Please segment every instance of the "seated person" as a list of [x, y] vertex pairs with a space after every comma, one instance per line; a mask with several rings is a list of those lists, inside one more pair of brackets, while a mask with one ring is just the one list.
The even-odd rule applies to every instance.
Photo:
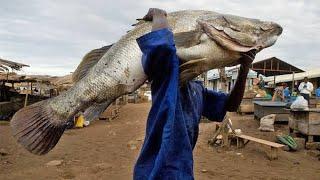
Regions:
[[286, 98], [287, 100], [290, 96], [290, 92], [289, 88], [288, 88], [286, 83], [281, 83], [280, 85], [278, 84], [279, 85], [275, 88], [273, 98], [272, 96], [272, 101], [286, 101]]

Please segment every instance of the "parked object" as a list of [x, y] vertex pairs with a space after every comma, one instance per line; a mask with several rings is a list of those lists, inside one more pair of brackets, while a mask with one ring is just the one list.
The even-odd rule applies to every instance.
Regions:
[[306, 110], [310, 109], [308, 107], [308, 101], [303, 98], [305, 97], [301, 96], [298, 96], [295, 101], [294, 101], [290, 107], [291, 109], [302, 110]]
[[261, 118], [260, 123], [260, 125], [259, 130], [262, 131], [274, 132], [274, 123], [276, 115], [275, 114], [271, 114], [266, 116], [265, 116]]
[[78, 128], [83, 128], [85, 120], [84, 121], [84, 117], [81, 113], [79, 116], [75, 118], [75, 127]]
[[276, 137], [278, 142], [285, 145], [288, 145], [290, 149], [296, 151], [298, 147], [297, 143], [295, 141], [291, 136], [287, 135], [277, 135]]
[[287, 108], [287, 103], [283, 102], [273, 101], [275, 102], [269, 101], [254, 101], [254, 118], [258, 120], [259, 120], [263, 117], [270, 114], [276, 114], [275, 121], [276, 122], [287, 122], [289, 118], [289, 111], [284, 108]]
[[316, 143], [320, 143], [320, 142], [316, 142], [316, 136], [320, 136], [320, 109], [315, 109], [311, 108], [308, 110], [303, 110], [291, 109], [290, 113], [289, 126], [289, 133], [295, 136], [302, 135], [307, 136], [307, 140], [306, 147], [308, 146], [308, 142], [310, 144]]

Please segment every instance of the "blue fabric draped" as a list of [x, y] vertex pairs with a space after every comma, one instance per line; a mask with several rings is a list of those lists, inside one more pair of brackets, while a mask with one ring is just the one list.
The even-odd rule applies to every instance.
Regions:
[[134, 171], [134, 179], [138, 180], [143, 179], [182, 179], [184, 180], [193, 179], [193, 160], [192, 151], [196, 143], [198, 135], [198, 125], [202, 114], [212, 120], [221, 121], [226, 113], [224, 109], [225, 102], [228, 97], [226, 94], [214, 92], [206, 89], [202, 86], [201, 82], [191, 81], [183, 88], [179, 88], [179, 60], [177, 55], [172, 32], [168, 29], [161, 29], [147, 34], [137, 39], [138, 45], [143, 53], [142, 62], [144, 70], [151, 84], [152, 104], [147, 121], [145, 140], [136, 164]]

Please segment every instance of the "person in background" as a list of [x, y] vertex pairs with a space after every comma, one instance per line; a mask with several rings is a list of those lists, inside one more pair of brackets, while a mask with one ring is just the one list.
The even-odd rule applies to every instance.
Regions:
[[258, 84], [260, 89], [264, 89], [265, 87], [265, 82], [262, 75], [260, 75], [259, 78], [259, 84]]
[[320, 87], [319, 87], [315, 90], [316, 98], [319, 99], [320, 99]]
[[313, 85], [312, 83], [308, 81], [308, 77], [304, 77], [304, 81], [300, 83], [299, 87], [298, 88], [299, 91], [301, 96], [303, 96], [305, 100], [306, 99], [308, 102], [309, 105], [309, 101], [310, 99], [311, 93], [313, 90]]
[[274, 93], [272, 99], [272, 101], [286, 101], [290, 96], [290, 92], [289, 88], [288, 88], [286, 83], [280, 83], [282, 84], [277, 84], [279, 85], [275, 88]]
[[287, 84], [285, 83], [283, 83], [284, 91], [283, 89], [284, 98], [286, 102], [289, 102], [291, 96], [291, 92]]

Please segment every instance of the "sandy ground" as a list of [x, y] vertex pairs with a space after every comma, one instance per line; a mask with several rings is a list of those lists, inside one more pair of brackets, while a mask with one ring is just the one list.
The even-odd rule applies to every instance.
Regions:
[[[11, 135], [9, 126], [5, 124], [0, 125], [0, 147], [9, 154], [7, 155], [0, 155], [0, 179], [81, 179], [108, 179], [113, 180], [132, 179], [132, 170], [143, 141], [145, 127], [145, 123], [150, 104], [147, 103], [143, 104], [130, 104], [122, 107], [119, 117], [111, 122], [103, 121], [96, 121], [86, 128], [69, 130], [65, 133], [56, 147], [48, 154], [44, 156], [36, 156], [29, 153], [16, 143]], [[200, 134], [197, 145], [194, 151], [194, 158], [195, 164], [194, 171], [196, 179], [204, 180], [209, 179], [305, 179], [310, 180], [315, 179], [320, 179], [320, 161], [313, 157], [308, 155], [307, 151], [293, 152], [280, 151], [278, 160], [270, 161], [266, 158], [266, 147], [255, 143], [249, 143], [244, 149], [238, 150], [233, 148], [230, 150], [209, 147], [206, 142], [212, 135], [215, 128], [215, 123], [201, 123], [200, 128]], [[253, 119], [252, 115], [241, 116], [233, 115], [232, 118], [235, 128], [240, 128], [249, 135], [269, 140], [274, 140], [274, 133], [263, 133], [258, 131], [258, 122]], [[53, 160], [63, 160], [62, 164], [58, 166], [48, 166], [45, 164]], [[286, 131], [286, 125], [277, 125], [276, 130]]]

